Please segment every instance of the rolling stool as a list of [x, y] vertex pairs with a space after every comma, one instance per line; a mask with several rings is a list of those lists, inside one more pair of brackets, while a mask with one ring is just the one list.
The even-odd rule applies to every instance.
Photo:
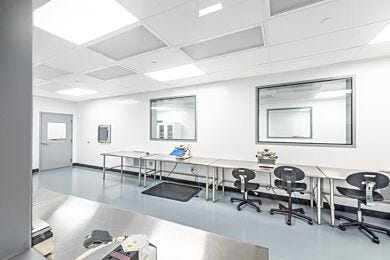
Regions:
[[336, 215], [335, 218], [339, 220], [342, 219], [347, 221], [346, 223], [342, 223], [338, 226], [341, 230], [345, 231], [347, 227], [358, 227], [361, 232], [366, 233], [371, 236], [372, 242], [379, 244], [380, 243], [379, 239], [372, 230], [376, 231], [385, 232], [390, 237], [390, 230], [385, 228], [366, 223], [363, 222], [363, 219], [361, 207], [361, 203], [368, 205], [373, 205], [375, 202], [384, 200], [384, 197], [375, 190], [379, 189], [383, 189], [389, 185], [389, 178], [383, 174], [372, 172], [361, 172], [349, 175], [346, 179], [347, 183], [360, 189], [353, 189], [342, 187], [336, 187], [339, 192], [344, 196], [351, 198], [357, 199], [358, 203], [357, 216], [357, 220], [352, 219], [341, 215]]
[[276, 214], [274, 213], [287, 215], [287, 225], [291, 225], [291, 218], [296, 217], [302, 219], [307, 220], [310, 225], [314, 224], [313, 223], [313, 219], [309, 217], [304, 215], [305, 213], [303, 209], [301, 208], [292, 209], [292, 192], [302, 192], [307, 189], [307, 185], [304, 183], [300, 183], [296, 182], [302, 180], [306, 177], [304, 173], [301, 169], [295, 167], [289, 166], [280, 166], [275, 169], [274, 174], [277, 178], [274, 183], [276, 187], [286, 190], [289, 196], [288, 207], [287, 207], [279, 203], [279, 209], [271, 209], [269, 214], [273, 215]]
[[260, 184], [256, 183], [250, 183], [249, 181], [255, 178], [256, 175], [254, 171], [247, 169], [242, 168], [238, 168], [233, 170], [232, 173], [233, 177], [237, 180], [234, 183], [234, 187], [239, 188], [240, 188], [241, 193], [243, 193], [243, 198], [231, 198], [231, 203], [236, 202], [240, 202], [237, 206], [237, 210], [241, 211], [241, 208], [245, 205], [249, 205], [256, 209], [258, 213], [259, 212], [261, 211], [259, 206], [255, 204], [256, 202], [260, 205], [262, 205], [262, 201], [259, 199], [249, 199], [248, 196], [248, 192], [251, 191], [257, 190], [260, 186]]

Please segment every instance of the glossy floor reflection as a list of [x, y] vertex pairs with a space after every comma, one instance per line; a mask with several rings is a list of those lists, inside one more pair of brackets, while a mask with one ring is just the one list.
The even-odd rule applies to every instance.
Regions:
[[[320, 226], [316, 225], [310, 226], [305, 222], [293, 219], [292, 226], [285, 225], [285, 217], [276, 215], [271, 216], [268, 212], [271, 207], [276, 207], [279, 202], [263, 199], [262, 213], [257, 213], [248, 207], [239, 212], [229, 201], [233, 194], [226, 193], [225, 197], [219, 196], [217, 203], [205, 202], [203, 191], [195, 198], [186, 203], [149, 196], [140, 194], [145, 189], [137, 185], [138, 179], [132, 176], [126, 176], [121, 184], [120, 175], [116, 173], [108, 173], [104, 183], [100, 171], [75, 167], [42, 172], [33, 176], [34, 188], [44, 188], [66, 194], [72, 195], [107, 204], [134, 212], [145, 214], [222, 235], [245, 242], [264, 246], [270, 248], [270, 259], [275, 260], [316, 259], [367, 259], [388, 260], [390, 253], [390, 238], [383, 234], [378, 234], [382, 244], [376, 245], [357, 230], [350, 230], [343, 232], [328, 225], [329, 219], [327, 209], [323, 213], [324, 224]], [[390, 221], [366, 217], [365, 220], [374, 224], [390, 227]], [[307, 214], [315, 217], [315, 210], [305, 207]]]

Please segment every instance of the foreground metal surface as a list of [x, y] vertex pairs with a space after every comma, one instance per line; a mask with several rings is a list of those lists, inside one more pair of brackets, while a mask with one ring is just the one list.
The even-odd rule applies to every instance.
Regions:
[[55, 238], [55, 259], [74, 259], [86, 251], [81, 244], [85, 235], [93, 229], [100, 229], [107, 230], [114, 236], [118, 235], [143, 233], [147, 235], [150, 241], [158, 247], [158, 260], [166, 260], [184, 259], [189, 260], [237, 260], [264, 260], [269, 259], [269, 253], [267, 248], [244, 243], [229, 239], [218, 235], [148, 216], [136, 214], [91, 201], [71, 196], [64, 195], [45, 190], [36, 190], [34, 194], [33, 213], [34, 217], [40, 218], [49, 223], [53, 230]]

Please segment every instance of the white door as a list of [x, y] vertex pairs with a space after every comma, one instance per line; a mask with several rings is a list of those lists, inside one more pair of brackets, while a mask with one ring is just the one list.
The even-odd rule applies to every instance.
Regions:
[[72, 149], [73, 137], [72, 130], [73, 116], [71, 115], [63, 114], [47, 113], [42, 112], [41, 117], [40, 156], [40, 171], [51, 169], [63, 167], [67, 167], [72, 165]]

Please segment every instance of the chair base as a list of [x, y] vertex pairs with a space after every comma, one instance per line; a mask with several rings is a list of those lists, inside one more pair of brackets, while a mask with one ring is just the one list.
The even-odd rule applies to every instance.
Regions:
[[347, 223], [343, 223], [339, 224], [339, 228], [343, 231], [345, 231], [347, 227], [358, 227], [360, 231], [364, 233], [369, 235], [371, 238], [372, 242], [379, 244], [380, 242], [379, 238], [378, 238], [372, 230], [376, 231], [385, 232], [389, 237], [390, 235], [390, 229], [388, 229], [374, 225], [366, 223], [362, 221], [360, 222], [351, 218], [340, 215], [336, 215], [335, 218], [339, 220], [342, 219], [347, 221]]
[[287, 216], [287, 225], [291, 225], [291, 218], [294, 217], [301, 219], [307, 220], [310, 225], [314, 224], [312, 218], [309, 217], [303, 214], [306, 214], [302, 208], [297, 208], [295, 209], [289, 208], [281, 204], [279, 204], [279, 209], [271, 209], [270, 212], [271, 215], [278, 214], [288, 215]]
[[245, 194], [243, 198], [234, 198], [236, 197], [231, 198], [231, 203], [237, 202], [241, 202], [237, 205], [237, 211], [238, 209], [240, 211], [244, 206], [248, 205], [256, 209], [257, 212], [261, 212], [261, 210], [259, 206], [254, 203], [259, 203], [257, 204], [262, 205], [262, 203], [261, 199], [253, 199], [245, 198]]

